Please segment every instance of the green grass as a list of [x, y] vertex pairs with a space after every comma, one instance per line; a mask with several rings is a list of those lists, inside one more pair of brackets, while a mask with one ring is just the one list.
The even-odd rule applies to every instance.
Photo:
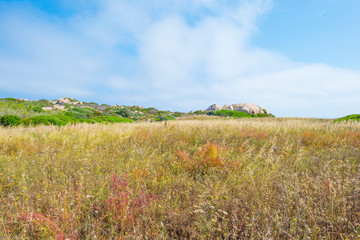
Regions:
[[172, 121], [164, 123], [143, 123], [87, 124], [67, 125], [63, 127], [51, 126], [0, 128], [0, 236], [5, 239], [256, 239], [358, 239], [360, 232], [360, 210], [359, 206], [360, 186], [359, 172], [360, 162], [360, 123], [354, 122], [333, 124], [331, 120], [260, 118], [256, 119], [185, 121]]

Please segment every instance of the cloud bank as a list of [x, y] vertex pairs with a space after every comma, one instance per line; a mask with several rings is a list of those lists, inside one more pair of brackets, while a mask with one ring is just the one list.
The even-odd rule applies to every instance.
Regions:
[[30, 93], [35, 96], [53, 98], [64, 96], [130, 105], [154, 106], [158, 108], [185, 111], [203, 109], [213, 103], [224, 104], [252, 102], [268, 109], [277, 116], [338, 117], [359, 111], [360, 72], [333, 67], [322, 63], [305, 64], [293, 61], [284, 54], [277, 53], [252, 45], [252, 38], [258, 31], [258, 20], [272, 10], [273, 2], [269, 0], [252, 0], [234, 1], [203, 0], [195, 1], [185, 0], [129, 1], [104, 0], [79, 1], [76, 5], [64, 0], [63, 4], [72, 9], [74, 13], [67, 17], [42, 11], [34, 6], [17, 3], [0, 5], [0, 81], [2, 92], [23, 95]]

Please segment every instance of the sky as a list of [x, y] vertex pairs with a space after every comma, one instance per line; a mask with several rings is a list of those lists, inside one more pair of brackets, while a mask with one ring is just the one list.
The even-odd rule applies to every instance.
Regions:
[[92, 101], [100, 103], [154, 107], [163, 110], [184, 111], [205, 109], [213, 103], [220, 105], [239, 103], [253, 103], [265, 108], [278, 117], [302, 117], [335, 118], [360, 112], [360, 13], [360, 0], [114, 0], [0, 0], [0, 98], [11, 97], [37, 100], [45, 98], [51, 100], [63, 97], [72, 97], [82, 101]]

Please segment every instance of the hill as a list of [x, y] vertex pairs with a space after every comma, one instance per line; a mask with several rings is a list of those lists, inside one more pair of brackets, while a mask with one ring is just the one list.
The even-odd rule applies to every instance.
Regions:
[[336, 119], [334, 122], [338, 122], [351, 121], [360, 121], [360, 114], [351, 114], [353, 115], [349, 115], [341, 118]]
[[26, 99], [6, 98], [0, 99], [0, 123], [5, 126], [10, 125], [15, 125], [19, 124], [32, 125], [42, 124], [49, 125], [65, 125], [68, 123], [81, 123], [85, 122], [89, 123], [102, 122], [121, 122], [144, 121], [157, 121], [172, 120], [183, 115], [182, 113], [166, 111], [161, 111], [155, 108], [145, 108], [138, 106], [121, 106], [117, 104], [112, 106], [107, 104], [100, 104], [93, 102], [83, 102], [73, 98], [65, 97], [57, 100], [51, 100], [43, 99], [35, 101]]
[[159, 110], [152, 107], [146, 108], [139, 106], [125, 106], [104, 104], [100, 104], [93, 102], [84, 102], [68, 97], [64, 97], [56, 100], [41, 99], [36, 101], [32, 100], [15, 98], [6, 98], [0, 99], [0, 124], [4, 126], [13, 126], [21, 124], [26, 125], [36, 125], [40, 124], [49, 125], [65, 125], [69, 123], [93, 123], [100, 122], [104, 123], [142, 121], [163, 121], [174, 120], [177, 118], [192, 118], [196, 115], [203, 115], [203, 118], [225, 117], [236, 118], [246, 118], [273, 117], [273, 115], [268, 114], [266, 110], [260, 107], [256, 108], [254, 104], [247, 104], [243, 105], [239, 104], [234, 104], [223, 109], [215, 111], [192, 111], [188, 113], [165, 111]]

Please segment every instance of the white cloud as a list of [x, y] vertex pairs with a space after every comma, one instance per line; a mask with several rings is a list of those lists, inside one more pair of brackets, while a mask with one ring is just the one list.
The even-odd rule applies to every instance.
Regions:
[[86, 86], [96, 85], [102, 71], [106, 70], [106, 66], [97, 52], [90, 49], [89, 45], [83, 43], [84, 39], [80, 39], [65, 30], [63, 24], [56, 19], [52, 21], [45, 16], [37, 16], [39, 12], [27, 8], [25, 13], [11, 14], [3, 15], [0, 20], [0, 30], [2, 33], [1, 39], [6, 47], [0, 50], [0, 82], [4, 91], [35, 94], [48, 96], [53, 95], [75, 95], [81, 97], [91, 95], [92, 90]]
[[[234, 97], [240, 88], [248, 91], [241, 91], [244, 98], [254, 101], [258, 100], [260, 105], [269, 106], [280, 115], [319, 117], [335, 117], [357, 112], [357, 107], [360, 100], [360, 96], [356, 93], [360, 88], [360, 73], [332, 67], [322, 64], [313, 64], [309, 65], [300, 65], [289, 69], [245, 77], [238, 81], [234, 81], [225, 85], [218, 85], [217, 88], [223, 94], [228, 93], [228, 101], [235, 101]], [[227, 88], [230, 84], [232, 88]]]
[[[257, 31], [257, 19], [270, 10], [273, 4], [271, 0], [218, 1], [214, 0], [161, 0], [155, 1], [143, 0], [137, 1], [91, 0], [92, 6], [96, 6], [96, 11], [80, 11], [70, 18], [54, 18], [33, 9], [14, 10], [8, 9], [9, 14], [0, 17], [0, 41], [6, 44], [7, 48], [0, 48], [0, 82], [2, 89], [9, 92], [36, 93], [41, 97], [45, 95], [85, 97], [122, 104], [133, 104], [185, 111], [205, 108], [212, 103], [225, 104], [244, 102], [254, 102], [281, 116], [298, 116], [335, 117], [356, 112], [360, 99], [357, 92], [360, 88], [360, 72], [332, 67], [321, 63], [307, 64], [295, 62], [283, 55], [253, 46], [251, 38]], [[65, 4], [76, 8], [70, 1], [64, 0]], [[133, 48], [131, 53], [125, 53], [129, 45]], [[86, 1], [78, 2], [83, 8]]]

